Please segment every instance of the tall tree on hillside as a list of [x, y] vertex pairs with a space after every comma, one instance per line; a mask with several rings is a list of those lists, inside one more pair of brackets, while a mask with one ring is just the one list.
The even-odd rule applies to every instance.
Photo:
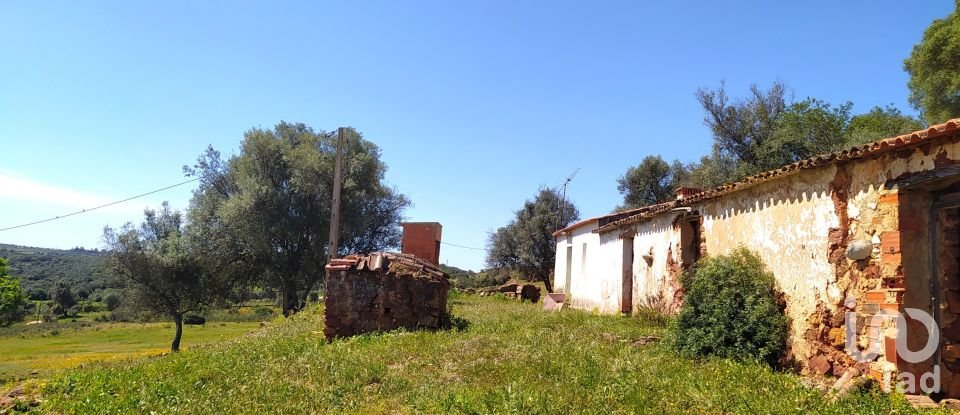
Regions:
[[8, 326], [18, 319], [21, 308], [26, 302], [26, 298], [21, 289], [19, 281], [8, 274], [7, 269], [8, 263], [5, 258], [0, 258], [0, 327]]
[[656, 204], [672, 199], [675, 194], [675, 190], [685, 178], [687, 173], [686, 168], [678, 161], [674, 161], [673, 164], [667, 163], [660, 155], [651, 155], [644, 158], [639, 165], [631, 167], [617, 180], [619, 192], [624, 196], [624, 203], [622, 207], [626, 209]]
[[488, 241], [487, 265], [492, 268], [509, 268], [518, 270], [528, 279], [543, 281], [548, 292], [553, 291], [550, 273], [554, 266], [556, 245], [552, 233], [559, 227], [565, 227], [579, 219], [579, 212], [573, 204], [566, 200], [554, 189], [541, 189], [533, 200], [526, 201], [523, 207], [515, 213], [515, 218], [507, 225], [490, 234]]
[[[189, 213], [191, 233], [201, 237], [203, 250], [222, 261], [217, 267], [225, 274], [255, 278], [251, 283], [259, 283], [282, 293], [282, 307], [286, 315], [298, 311], [306, 302], [307, 295], [322, 278], [326, 261], [336, 139], [333, 135], [315, 131], [306, 125], [282, 122], [270, 130], [255, 128], [245, 133], [239, 154], [225, 160], [216, 150], [209, 148], [193, 167], [184, 167], [186, 174], [200, 177], [200, 186], [194, 193]], [[399, 246], [401, 233], [399, 223], [409, 202], [407, 198], [384, 183], [386, 166], [380, 159], [380, 149], [349, 128], [344, 147], [344, 176], [342, 188], [340, 253], [367, 252]]]
[[943, 122], [948, 119], [960, 116], [960, 1], [956, 1], [957, 9], [946, 18], [934, 20], [924, 33], [921, 42], [914, 46], [910, 55], [904, 62], [904, 68], [910, 77], [908, 84], [910, 91], [910, 101], [914, 108], [920, 111], [927, 122], [931, 124]]
[[205, 267], [203, 255], [196, 249], [192, 239], [186, 235], [181, 213], [170, 209], [166, 201], [159, 210], [145, 210], [144, 220], [138, 228], [128, 223], [118, 230], [107, 227], [104, 231], [104, 238], [110, 250], [107, 264], [108, 270], [124, 287], [127, 296], [124, 301], [136, 307], [170, 317], [175, 324], [175, 335], [171, 344], [171, 350], [176, 353], [180, 348], [184, 315], [215, 303], [229, 292], [229, 282]]
[[62, 316], [66, 316], [70, 310], [76, 303], [76, 296], [69, 285], [62, 279], [58, 279], [55, 283], [51, 294], [51, 298], [54, 304], [53, 310], [55, 314]]

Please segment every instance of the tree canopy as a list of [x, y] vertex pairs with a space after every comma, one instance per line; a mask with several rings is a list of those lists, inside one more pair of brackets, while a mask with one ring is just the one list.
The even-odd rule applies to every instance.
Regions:
[[231, 281], [225, 280], [206, 266], [206, 259], [193, 240], [185, 234], [185, 227], [181, 213], [170, 209], [166, 201], [159, 210], [147, 209], [144, 214], [144, 220], [138, 228], [128, 223], [118, 230], [107, 227], [104, 231], [104, 238], [111, 251], [107, 262], [108, 270], [123, 284], [126, 294], [126, 301], [135, 307], [170, 317], [175, 322], [176, 332], [170, 348], [173, 352], [179, 351], [184, 315], [215, 303], [227, 295]]
[[[197, 235], [201, 249], [220, 262], [214, 267], [236, 278], [247, 278], [249, 284], [260, 284], [282, 292], [284, 313], [289, 314], [303, 308], [308, 294], [322, 279], [327, 256], [336, 138], [331, 134], [318, 132], [303, 124], [281, 122], [271, 130], [255, 128], [246, 132], [238, 155], [225, 159], [211, 147], [201, 156], [195, 166], [184, 168], [186, 174], [200, 177], [200, 186], [194, 193], [189, 212], [191, 233]], [[401, 232], [399, 225], [404, 210], [409, 204], [409, 199], [384, 183], [386, 166], [380, 159], [380, 149], [349, 128], [344, 145], [344, 169], [341, 199], [341, 231], [339, 253], [369, 252], [399, 246]]]
[[704, 122], [713, 136], [713, 143], [710, 153], [701, 157], [699, 161], [686, 164], [676, 161], [668, 164], [660, 155], [651, 155], [644, 158], [639, 165], [630, 167], [617, 181], [618, 189], [624, 197], [622, 209], [654, 204], [669, 200], [677, 187], [711, 188], [820, 154], [832, 152], [853, 146], [922, 129], [923, 122], [902, 112], [894, 106], [876, 107], [865, 113], [854, 115], [852, 102], [833, 105], [820, 99], [809, 97], [795, 102], [784, 83], [776, 82], [766, 89], [752, 85], [744, 99], [734, 99], [728, 95], [723, 83], [716, 89], [700, 88], [695, 95], [704, 110]]
[[909, 99], [914, 108], [920, 111], [927, 122], [933, 124], [942, 122], [960, 115], [960, 13], [960, 1], [957, 1], [957, 9], [946, 18], [934, 20], [924, 33], [921, 41], [913, 47], [911, 54], [904, 62], [904, 69], [909, 75], [908, 87], [910, 91]]
[[667, 163], [660, 155], [651, 155], [644, 158], [639, 165], [629, 168], [618, 180], [618, 190], [624, 197], [624, 205], [617, 209], [626, 209], [655, 204], [667, 201], [674, 197], [675, 188], [686, 179], [687, 171], [685, 166], [677, 160], [671, 164]]
[[74, 306], [77, 302], [76, 295], [64, 279], [58, 279], [55, 283], [50, 295], [50, 297], [54, 304], [53, 312], [60, 316], [65, 316], [70, 312], [70, 308]]
[[25, 303], [26, 299], [21, 289], [19, 281], [8, 274], [7, 269], [8, 263], [5, 258], [0, 258], [0, 326], [8, 326], [18, 319], [20, 310]]
[[847, 145], [854, 145], [863, 144], [923, 129], [927, 126], [920, 120], [912, 116], [904, 114], [891, 104], [884, 107], [874, 107], [868, 112], [852, 117], [846, 127]]
[[527, 279], [544, 281], [547, 292], [553, 291], [550, 274], [554, 267], [556, 252], [556, 244], [552, 234], [558, 229], [565, 227], [579, 219], [579, 212], [573, 204], [566, 200], [554, 189], [541, 189], [533, 200], [526, 201], [523, 207], [515, 213], [515, 218], [508, 224], [489, 235], [488, 246], [487, 265], [492, 268], [507, 268], [519, 270]]

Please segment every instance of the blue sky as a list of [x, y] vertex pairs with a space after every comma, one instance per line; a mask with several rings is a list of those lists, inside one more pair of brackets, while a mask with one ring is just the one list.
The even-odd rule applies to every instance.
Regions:
[[[902, 61], [933, 19], [950, 14], [954, 2], [850, 1], [770, 2], [550, 2], [544, 1], [338, 2], [3, 2], [0, 14], [0, 228], [87, 208], [182, 181], [181, 165], [190, 164], [209, 143], [227, 154], [235, 152], [245, 129], [272, 126], [280, 120], [302, 122], [322, 130], [351, 125], [382, 147], [389, 182], [413, 200], [408, 220], [442, 222], [445, 242], [483, 248], [488, 232], [502, 226], [541, 185], [555, 186], [577, 168], [581, 169], [567, 192], [584, 217], [606, 213], [621, 201], [614, 180], [649, 153], [691, 162], [709, 150], [710, 136], [693, 93], [699, 86], [715, 87], [724, 79], [732, 96], [743, 95], [751, 83], [787, 82], [798, 99], [811, 95], [834, 103], [854, 101], [856, 112], [891, 103], [910, 113]], [[186, 186], [104, 210], [0, 234], [0, 242], [49, 247], [101, 247], [102, 227], [140, 220], [142, 209], [168, 199], [175, 207], [186, 208], [191, 188]], [[481, 269], [485, 252], [443, 245], [441, 261], [464, 268]]]

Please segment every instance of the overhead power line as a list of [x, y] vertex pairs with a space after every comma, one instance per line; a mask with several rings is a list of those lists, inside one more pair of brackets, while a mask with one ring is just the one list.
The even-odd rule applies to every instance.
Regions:
[[190, 183], [197, 181], [201, 178], [197, 177], [189, 180], [165, 187], [134, 196], [121, 200], [90, 208], [50, 218], [28, 223], [4, 228], [0, 228], [0, 232], [34, 225], [48, 222], [69, 217], [115, 205], [153, 194]]
[[461, 248], [468, 249], [477, 250], [481, 250], [485, 251], [488, 249], [484, 248], [480, 248], [464, 246], [451, 243], [447, 242], [441, 241], [442, 244], [448, 245]]
[[[45, 219], [19, 225], [2, 228], [0, 228], [0, 232], [31, 226], [65, 218], [93, 211], [115, 205], [123, 203], [170, 189], [194, 182], [201, 178], [198, 177], [175, 184], [126, 198], [121, 200], [74, 212]], [[488, 249], [460, 245], [447, 242], [441, 241], [442, 244], [448, 245], [460, 248], [485, 251]]]

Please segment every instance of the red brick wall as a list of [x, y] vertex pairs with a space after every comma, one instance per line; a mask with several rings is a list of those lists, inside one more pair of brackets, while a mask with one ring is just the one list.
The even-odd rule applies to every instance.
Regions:
[[434, 222], [410, 222], [401, 224], [403, 228], [402, 246], [401, 251], [402, 253], [414, 255], [435, 265], [439, 265], [439, 257], [442, 228], [441, 224]]

